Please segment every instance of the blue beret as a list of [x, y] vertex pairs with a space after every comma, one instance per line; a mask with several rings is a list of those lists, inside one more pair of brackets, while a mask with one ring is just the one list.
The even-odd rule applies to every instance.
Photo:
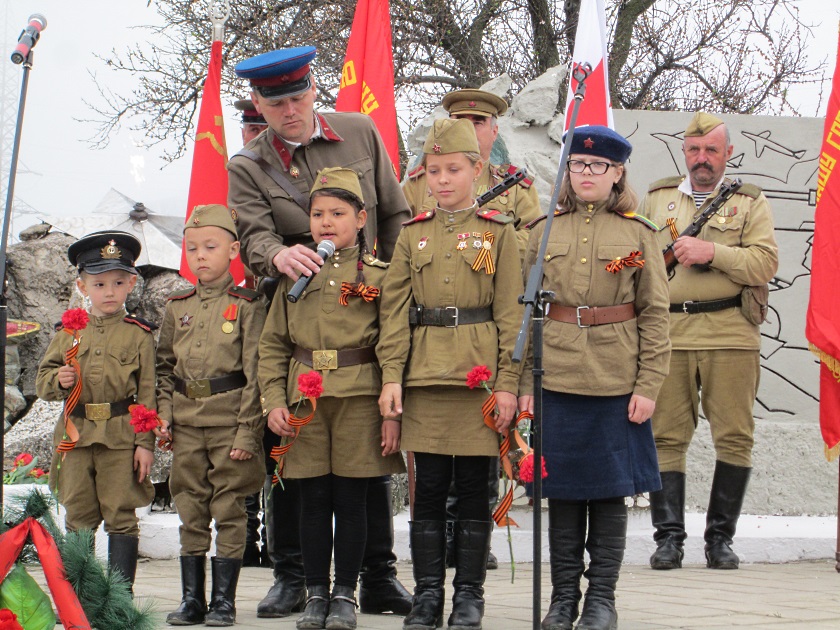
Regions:
[[632, 145], [622, 136], [608, 127], [599, 125], [576, 127], [569, 154], [582, 154], [605, 158], [613, 162], [620, 163], [626, 162], [632, 151]]
[[244, 60], [235, 66], [235, 72], [238, 77], [248, 79], [253, 89], [265, 98], [272, 99], [278, 99], [298, 95], [311, 88], [311, 81], [309, 63], [316, 55], [316, 47], [310, 46], [293, 48], [276, 50]]

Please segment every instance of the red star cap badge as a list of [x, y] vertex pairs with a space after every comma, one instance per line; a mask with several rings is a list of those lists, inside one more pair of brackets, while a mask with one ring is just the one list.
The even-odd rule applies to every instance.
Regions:
[[433, 152], [436, 153], [440, 153], [441, 151], [441, 147], [436, 142], [433, 146]]
[[470, 107], [475, 107], [476, 105], [475, 101], [470, 101], [469, 104]]
[[585, 148], [592, 148], [594, 145], [594, 141], [590, 138], [586, 138], [583, 143]]
[[321, 181], [322, 184], [326, 184], [328, 183], [328, 179], [326, 176], [322, 176]]

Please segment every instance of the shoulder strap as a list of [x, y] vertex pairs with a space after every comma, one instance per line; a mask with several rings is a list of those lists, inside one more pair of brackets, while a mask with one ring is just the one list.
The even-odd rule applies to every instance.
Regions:
[[309, 200], [298, 190], [294, 186], [290, 180], [280, 171], [267, 162], [262, 156], [248, 149], [242, 149], [232, 157], [241, 156], [245, 157], [255, 162], [261, 169], [265, 173], [287, 193], [288, 193], [298, 206], [308, 214]]
[[261, 294], [257, 291], [243, 287], [235, 286], [228, 289], [228, 294], [237, 297], [244, 299], [250, 302], [260, 297]]

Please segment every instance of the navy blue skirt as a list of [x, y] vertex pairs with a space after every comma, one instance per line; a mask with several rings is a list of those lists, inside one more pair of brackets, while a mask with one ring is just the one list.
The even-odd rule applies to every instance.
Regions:
[[651, 420], [638, 424], [629, 421], [627, 411], [631, 395], [601, 397], [569, 394], [543, 390], [543, 449], [548, 475], [543, 481], [543, 496], [554, 499], [573, 500], [603, 499], [659, 490], [661, 486]]

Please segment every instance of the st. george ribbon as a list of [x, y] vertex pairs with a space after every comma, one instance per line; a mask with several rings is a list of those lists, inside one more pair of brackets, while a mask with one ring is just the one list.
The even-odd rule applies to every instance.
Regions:
[[[293, 303], [297, 302], [301, 295], [316, 274], [312, 272], [309, 276], [301, 275], [295, 283], [287, 295], [287, 300]], [[323, 240], [318, 246], [316, 253], [324, 261], [328, 258], [333, 255], [336, 249], [334, 243], [329, 240]]]
[[29, 54], [31, 49], [37, 44], [41, 32], [46, 28], [47, 24], [46, 18], [40, 14], [32, 14], [29, 18], [28, 24], [20, 34], [17, 45], [11, 56], [11, 61], [16, 64], [22, 64]]

